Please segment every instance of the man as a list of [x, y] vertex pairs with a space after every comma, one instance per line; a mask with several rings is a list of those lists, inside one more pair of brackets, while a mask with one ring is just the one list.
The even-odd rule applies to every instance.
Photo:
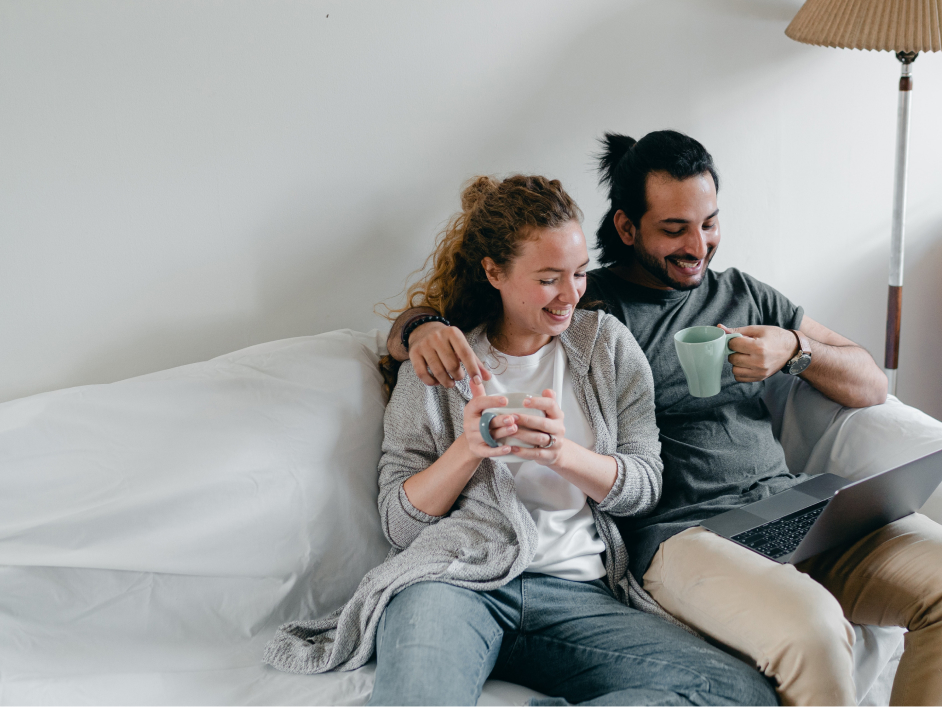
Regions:
[[[909, 631], [892, 696], [892, 704], [942, 704], [942, 527], [917, 513], [895, 522], [848, 546], [825, 552], [795, 567], [778, 564], [699, 527], [701, 520], [786, 490], [806, 477], [789, 473], [762, 400], [763, 381], [780, 370], [798, 375], [840, 405], [859, 407], [883, 403], [886, 398], [886, 377], [864, 349], [813, 320], [776, 290], [733, 268], [718, 274], [707, 267], [720, 243], [717, 174], [711, 157], [699, 142], [673, 131], [659, 131], [636, 141], [620, 135], [607, 135], [601, 163], [603, 182], [610, 186], [611, 208], [598, 229], [599, 260], [607, 267], [590, 272], [585, 301], [600, 301], [632, 331], [648, 358], [654, 376], [657, 418], [664, 462], [664, 488], [659, 506], [646, 518], [628, 519], [621, 526], [632, 561], [631, 572], [665, 609], [706, 636], [750, 658], [766, 675], [775, 678], [783, 704], [856, 704], [852, 650], [854, 636], [850, 623], [905, 626]], [[451, 385], [465, 373], [488, 375], [467, 346], [461, 332], [438, 321], [410, 327], [422, 310], [403, 313], [389, 337], [390, 354], [402, 361], [408, 356], [425, 383]], [[719, 395], [703, 399], [690, 396], [673, 347], [672, 334], [688, 326], [714, 324], [744, 336], [730, 340], [731, 354]], [[404, 327], [408, 334], [408, 353], [398, 337]]]

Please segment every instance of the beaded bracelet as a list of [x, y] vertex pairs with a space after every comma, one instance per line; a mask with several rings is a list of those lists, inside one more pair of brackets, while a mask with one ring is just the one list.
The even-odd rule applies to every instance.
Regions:
[[409, 337], [415, 329], [424, 324], [432, 322], [441, 322], [447, 326], [451, 326], [450, 321], [439, 315], [422, 315], [412, 320], [402, 329], [401, 338], [401, 342], [407, 353], [409, 349]]

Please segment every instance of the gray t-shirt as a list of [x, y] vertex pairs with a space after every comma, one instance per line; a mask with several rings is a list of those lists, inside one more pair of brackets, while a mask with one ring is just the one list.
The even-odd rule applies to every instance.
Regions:
[[640, 581], [661, 542], [705, 519], [782, 491], [806, 478], [788, 473], [782, 448], [773, 435], [770, 415], [762, 399], [764, 383], [736, 383], [730, 363], [724, 365], [720, 394], [705, 399], [691, 396], [673, 344], [673, 333], [690, 326], [723, 324], [728, 327], [770, 325], [796, 330], [802, 322], [803, 310], [771, 287], [734, 268], [718, 273], [708, 269], [701, 286], [690, 291], [657, 290], [632, 284], [604, 268], [589, 272], [585, 301], [600, 300], [634, 335], [651, 365], [654, 379], [656, 415], [662, 449], [664, 487], [660, 503], [648, 517], [616, 518], [629, 551], [631, 572]]

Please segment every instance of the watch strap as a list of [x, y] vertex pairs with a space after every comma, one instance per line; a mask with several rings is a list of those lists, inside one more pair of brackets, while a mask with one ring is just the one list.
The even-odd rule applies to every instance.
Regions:
[[799, 350], [796, 355], [796, 357], [801, 355], [804, 353], [811, 354], [811, 347], [809, 339], [802, 333], [798, 330], [790, 330], [797, 338], [799, 346]]

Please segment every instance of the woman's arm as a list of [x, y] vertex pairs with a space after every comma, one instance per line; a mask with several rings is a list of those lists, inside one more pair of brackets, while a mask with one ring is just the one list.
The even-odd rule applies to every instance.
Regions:
[[[384, 453], [380, 461], [380, 484], [379, 507], [384, 533], [391, 544], [400, 549], [407, 547], [424, 528], [436, 522], [450, 510], [479, 466], [481, 459], [510, 453], [509, 447], [491, 448], [484, 442], [479, 429], [481, 414], [485, 408], [505, 406], [508, 400], [500, 396], [486, 396], [480, 379], [472, 382], [473, 399], [464, 407], [464, 429], [439, 457], [434, 440], [454, 431], [445, 429], [443, 416], [447, 414], [438, 403], [440, 393], [427, 388], [419, 382], [412, 371], [407, 371], [400, 379], [387, 408], [384, 424], [386, 434], [383, 445]], [[517, 430], [512, 416], [502, 416], [492, 422], [492, 436], [497, 440], [512, 434]]]
[[[653, 376], [647, 359], [631, 333], [621, 322], [609, 315], [604, 315], [599, 334], [609, 335], [613, 383], [611, 392], [614, 396], [617, 416], [617, 446], [613, 455], [619, 466], [619, 476], [609, 495], [598, 507], [613, 516], [641, 515], [653, 511], [661, 497], [663, 464], [660, 456], [661, 447], [655, 413], [655, 396]], [[596, 353], [606, 348], [596, 346]]]
[[[505, 396], [487, 396], [480, 377], [474, 376], [469, 383], [473, 398], [464, 407], [464, 430], [439, 459], [429, 467], [417, 473], [404, 482], [403, 488], [412, 505], [431, 516], [443, 516], [450, 510], [477, 469], [482, 459], [509, 454], [511, 449], [508, 445], [492, 448], [484, 441], [480, 431], [480, 420], [485, 409], [506, 406], [508, 402]], [[492, 436], [496, 441], [517, 432], [516, 415], [505, 415], [494, 420]]]
[[451, 508], [479, 466], [481, 458], [472, 454], [465, 440], [465, 434], [458, 437], [455, 441], [435, 463], [410, 477], [403, 483], [403, 490], [413, 506], [430, 516], [444, 516]]
[[[617, 479], [619, 466], [612, 456], [598, 454], [566, 438], [562, 412], [559, 407], [552, 389], [543, 390], [542, 397], [525, 399], [524, 406], [543, 411], [546, 417], [524, 415], [519, 418], [520, 431], [514, 437], [529, 444], [534, 444], [534, 448], [511, 447], [512, 453], [523, 459], [535, 461], [551, 469], [581, 490], [599, 504], [608, 496]], [[549, 448], [543, 447], [551, 441], [550, 434], [555, 441]]]

